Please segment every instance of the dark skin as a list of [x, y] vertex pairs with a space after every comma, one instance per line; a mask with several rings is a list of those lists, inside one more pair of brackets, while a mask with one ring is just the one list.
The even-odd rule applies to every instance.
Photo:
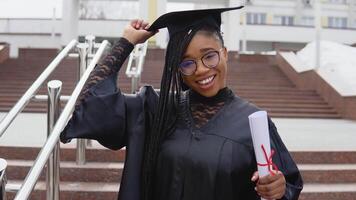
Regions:
[[[202, 95], [208, 97], [216, 95], [218, 91], [226, 86], [226, 80], [227, 60], [228, 60], [226, 48], [222, 46], [220, 41], [216, 38], [211, 36], [207, 36], [198, 32], [193, 38], [185, 53], [185, 58], [193, 59], [197, 61], [197, 69], [195, 73], [189, 76], [182, 75], [185, 83], [191, 88]], [[250, 179], [256, 183], [256, 192], [262, 197], [268, 200], [278, 199], [282, 198], [285, 193], [286, 187], [286, 181], [282, 172], [278, 171], [274, 171], [274, 173], [263, 177], [259, 177], [257, 170]], [[134, 45], [144, 42], [157, 33], [146, 31], [149, 27], [149, 23], [142, 20], [132, 20], [129, 25], [127, 25], [123, 32], [123, 37], [125, 38]], [[216, 68], [207, 68], [199, 61], [202, 55], [203, 55], [210, 50], [215, 50], [220, 52], [220, 62]], [[213, 81], [207, 86], [198, 85], [200, 80], [208, 78], [210, 76], [214, 76]]]

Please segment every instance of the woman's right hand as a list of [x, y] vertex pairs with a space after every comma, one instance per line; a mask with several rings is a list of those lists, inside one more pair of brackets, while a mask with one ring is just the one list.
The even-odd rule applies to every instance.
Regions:
[[134, 19], [136, 20], [132, 20], [125, 28], [123, 32], [123, 37], [125, 38], [134, 45], [141, 43], [143, 43], [148, 39], [157, 33], [159, 31], [155, 32], [147, 31], [150, 25], [146, 22], [142, 20]]

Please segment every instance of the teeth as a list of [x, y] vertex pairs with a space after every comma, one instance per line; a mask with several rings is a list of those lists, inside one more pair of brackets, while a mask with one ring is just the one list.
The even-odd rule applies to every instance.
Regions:
[[212, 76], [208, 78], [197, 82], [200, 84], [203, 84], [204, 85], [209, 83], [213, 80], [214, 76]]

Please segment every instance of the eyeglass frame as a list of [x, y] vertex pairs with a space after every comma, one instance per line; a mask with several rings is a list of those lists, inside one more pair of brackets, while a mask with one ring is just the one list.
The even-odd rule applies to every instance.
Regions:
[[[184, 60], [181, 62], [180, 63], [178, 67], [180, 72], [184, 75], [189, 76], [193, 75], [197, 70], [198, 66], [197, 60], [200, 60], [202, 64], [203, 64], [205, 68], [206, 67], [210, 69], [212, 69], [218, 66], [220, 62], [221, 58], [220, 53], [222, 49], [223, 51], [223, 48], [218, 49], [220, 50], [214, 50], [206, 52], [205, 54], [200, 57], [200, 59], [192, 59]], [[213, 52], [217, 53], [218, 57], [218, 61], [216, 65], [214, 66], [209, 66], [204, 63], [203, 58], [210, 53], [211, 53]], [[181, 64], [186, 61], [190, 61], [194, 62], [195, 66], [195, 70], [190, 74], [188, 74], [184, 73], [182, 69], [181, 68]]]

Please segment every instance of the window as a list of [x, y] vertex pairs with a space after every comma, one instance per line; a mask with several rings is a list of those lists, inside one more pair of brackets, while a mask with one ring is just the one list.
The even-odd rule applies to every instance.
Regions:
[[266, 24], [266, 14], [264, 13], [247, 13], [247, 24]]
[[121, 1], [103, 0], [89, 0], [83, 1], [79, 1], [79, 15], [81, 19], [115, 19], [113, 20], [122, 19], [135, 19], [138, 15], [139, 17], [139, 2], [137, 1], [131, 1], [125, 0]]
[[276, 15], [278, 16], [274, 16], [274, 20], [273, 18], [274, 24], [282, 25], [286, 25], [290, 26], [294, 25], [294, 17], [292, 16], [280, 16]]
[[304, 16], [301, 18], [300, 25], [305, 26], [313, 26], [315, 25], [314, 21], [314, 17], [310, 16]]
[[303, 3], [305, 7], [309, 7], [310, 8], [312, 4], [311, 1], [312, 0], [303, 0]]
[[347, 18], [343, 17], [328, 17], [328, 27], [335, 28], [347, 28]]
[[327, 2], [334, 4], [345, 4], [348, 2], [345, 0], [330, 0]]

